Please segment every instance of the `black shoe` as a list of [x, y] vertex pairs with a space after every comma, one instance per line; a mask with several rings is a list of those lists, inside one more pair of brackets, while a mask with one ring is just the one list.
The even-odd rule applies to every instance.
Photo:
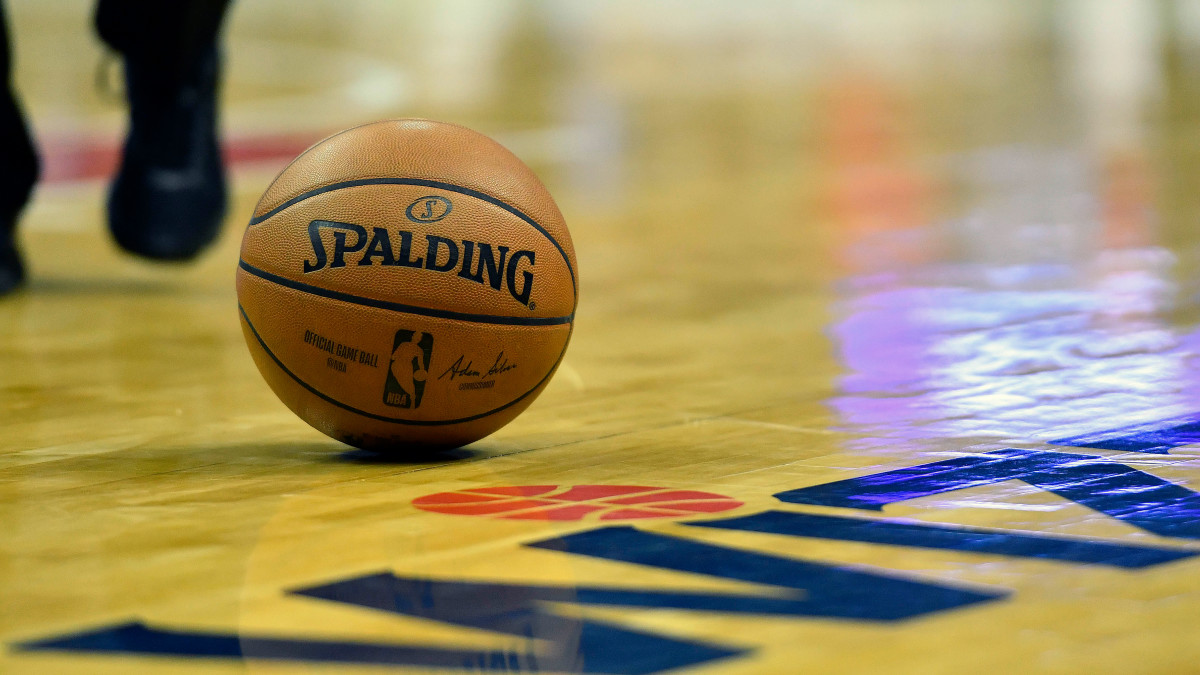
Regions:
[[0, 236], [0, 295], [6, 294], [21, 286], [24, 280], [24, 266], [15, 245], [12, 226], [5, 229], [5, 224], [0, 224], [0, 231], [4, 232]]
[[159, 75], [152, 66], [125, 61], [125, 76], [131, 121], [120, 170], [108, 196], [109, 227], [117, 243], [126, 251], [149, 258], [163, 260], [186, 260], [194, 257], [217, 238], [226, 208], [227, 190], [216, 134], [216, 94], [219, 66], [216, 48], [210, 49], [180, 81]]
[[39, 161], [28, 129], [13, 96], [9, 91], [7, 96], [0, 100], [0, 158], [3, 162], [2, 172], [6, 180], [0, 183], [0, 296], [9, 293], [24, 282], [25, 270], [15, 242], [15, 229], [18, 218], [28, 200], [39, 173]]

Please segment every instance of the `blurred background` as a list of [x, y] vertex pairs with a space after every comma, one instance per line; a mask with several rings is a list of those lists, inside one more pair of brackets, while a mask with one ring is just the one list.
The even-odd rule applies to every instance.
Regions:
[[[452, 0], [428, 3], [385, 0], [305, 0], [298, 2], [236, 2], [227, 26], [225, 116], [229, 154], [239, 169], [271, 171], [321, 135], [373, 119], [412, 115], [457, 120], [504, 138], [522, 156], [580, 192], [612, 206], [634, 185], [695, 179], [698, 174], [719, 181], [827, 169], [829, 165], [902, 158], [926, 175], [946, 169], [944, 159], [966, 148], [1037, 147], [1044, 162], [1069, 148], [1103, 169], [1126, 200], [1139, 180], [1155, 183], [1163, 198], [1180, 199], [1173, 185], [1150, 180], [1158, 163], [1188, 161], [1169, 138], [1189, 120], [1200, 68], [1200, 2], [1193, 0], [1020, 1], [932, 0], [689, 2], [685, 0], [581, 0], [569, 3], [528, 0]], [[17, 52], [17, 77], [46, 153], [48, 184], [106, 177], [124, 124], [115, 63], [105, 69], [100, 44], [90, 30], [90, 0], [8, 0]]]
[[[181, 272], [133, 263], [118, 256], [103, 233], [102, 196], [124, 132], [119, 72], [92, 33], [88, 0], [8, 0], [18, 61], [16, 79], [44, 152], [44, 179], [22, 228], [32, 250], [33, 288], [207, 289], [222, 313], [230, 302], [234, 251], [255, 199], [285, 162], [329, 132], [384, 117], [426, 117], [465, 124], [497, 138], [535, 169], [555, 194], [577, 239], [583, 284], [581, 320], [661, 316], [696, 325], [808, 293], [831, 294], [825, 347], [840, 365], [828, 402], [841, 422], [882, 444], [955, 434], [1047, 439], [1085, 429], [1099, 416], [1125, 423], [1189, 412], [1200, 386], [1194, 363], [1200, 271], [1200, 190], [1200, 0], [848, 0], [707, 2], [695, 0], [508, 0], [235, 2], [227, 29], [223, 126], [236, 194], [222, 246], [199, 265]], [[235, 318], [216, 313], [231, 336]], [[38, 310], [23, 318], [36, 335]], [[795, 321], [820, 326], [826, 314]], [[743, 264], [726, 265], [731, 250]]]

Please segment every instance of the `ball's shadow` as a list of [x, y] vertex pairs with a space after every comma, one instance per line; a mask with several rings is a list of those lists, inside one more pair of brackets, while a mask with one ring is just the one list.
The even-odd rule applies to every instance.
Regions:
[[360, 449], [350, 449], [335, 456], [336, 461], [357, 464], [376, 464], [413, 465], [462, 462], [487, 457], [494, 454], [481, 449], [461, 448], [406, 450], [408, 451], [376, 451]]

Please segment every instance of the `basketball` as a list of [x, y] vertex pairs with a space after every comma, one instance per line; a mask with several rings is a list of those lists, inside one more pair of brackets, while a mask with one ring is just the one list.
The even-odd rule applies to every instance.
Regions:
[[335, 134], [304, 151], [277, 176], [258, 202], [243, 238], [236, 283], [242, 330], [259, 372], [283, 403], [311, 426], [344, 443], [376, 451], [461, 446], [491, 434], [525, 410], [546, 386], [563, 357], [572, 331], [577, 299], [577, 267], [571, 239], [559, 209], [536, 175], [508, 150], [486, 136], [457, 125], [404, 118], [367, 124]]

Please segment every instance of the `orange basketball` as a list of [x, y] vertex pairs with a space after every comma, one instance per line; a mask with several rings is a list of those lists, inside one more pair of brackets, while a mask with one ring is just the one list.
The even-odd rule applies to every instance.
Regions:
[[309, 148], [280, 173], [258, 202], [242, 243], [236, 284], [243, 331], [258, 369], [279, 398], [302, 419], [331, 437], [362, 448], [381, 449], [458, 446], [485, 437], [513, 419], [539, 395], [561, 361], [572, 331], [577, 297], [576, 263], [572, 243], [562, 216], [547, 190], [528, 167], [492, 139], [457, 125], [406, 118], [369, 124], [338, 133]]

